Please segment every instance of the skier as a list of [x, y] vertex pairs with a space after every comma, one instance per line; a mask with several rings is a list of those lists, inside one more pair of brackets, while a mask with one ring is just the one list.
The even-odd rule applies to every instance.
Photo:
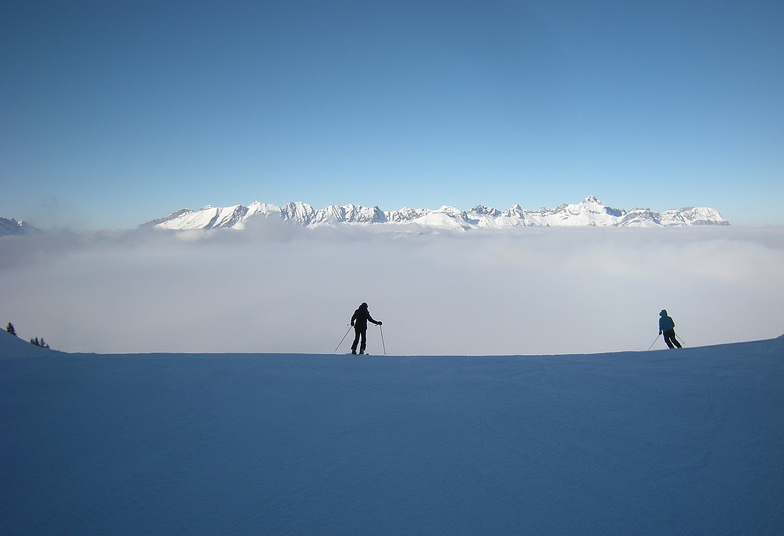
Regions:
[[670, 350], [675, 347], [682, 348], [681, 344], [677, 340], [674, 330], [675, 324], [672, 318], [669, 317], [666, 310], [662, 310], [660, 313], [659, 326], [659, 335], [663, 334], [665, 342]]
[[351, 348], [352, 350], [352, 354], [356, 355], [357, 346], [361, 339], [361, 343], [359, 347], [359, 353], [363, 354], [366, 347], [366, 340], [367, 322], [369, 321], [377, 325], [381, 326], [383, 322], [374, 320], [370, 315], [368, 311], [368, 304], [363, 302], [354, 313], [351, 319], [351, 326], [353, 326], [355, 330], [355, 337]]

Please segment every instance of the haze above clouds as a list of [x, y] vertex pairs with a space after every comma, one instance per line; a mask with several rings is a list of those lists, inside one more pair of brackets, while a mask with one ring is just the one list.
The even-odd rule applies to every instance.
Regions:
[[[663, 229], [531, 228], [458, 234], [426, 232], [388, 233], [360, 227], [306, 229], [270, 220], [260, 220], [241, 232], [229, 231], [175, 233], [143, 231], [64, 233], [32, 237], [0, 238], [0, 283], [4, 290], [0, 320], [13, 322], [22, 337], [42, 336], [57, 350], [96, 352], [271, 352], [330, 353], [335, 349], [355, 308], [366, 300], [375, 319], [382, 320], [388, 354], [542, 354], [645, 350], [656, 338], [658, 313], [665, 307], [677, 323], [676, 331], [689, 346], [769, 338], [784, 334], [784, 229], [694, 228]], [[369, 353], [383, 353], [378, 327], [369, 326]], [[348, 339], [339, 351], [348, 351]]]

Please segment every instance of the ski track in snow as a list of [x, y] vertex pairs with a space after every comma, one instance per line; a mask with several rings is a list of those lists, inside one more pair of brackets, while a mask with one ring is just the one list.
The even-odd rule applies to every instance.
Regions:
[[717, 425], [726, 439], [730, 441], [736, 445], [739, 449], [742, 448], [740, 444], [731, 437], [724, 425], [721, 421], [716, 413], [716, 410], [713, 401], [712, 390], [713, 392], [713, 382], [708, 384], [708, 392], [707, 397], [709, 406], [714, 419]]

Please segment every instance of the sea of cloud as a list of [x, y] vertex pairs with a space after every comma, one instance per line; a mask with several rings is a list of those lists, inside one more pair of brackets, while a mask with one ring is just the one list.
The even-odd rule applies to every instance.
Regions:
[[[0, 238], [0, 322], [13, 322], [21, 337], [43, 337], [54, 349], [104, 353], [163, 352], [271, 352], [332, 353], [347, 330], [352, 312], [363, 300], [375, 318], [383, 321], [383, 341], [389, 354], [546, 354], [646, 350], [657, 335], [658, 312], [665, 307], [677, 323], [676, 330], [688, 347], [776, 337], [784, 332], [784, 229], [719, 227], [646, 229], [600, 228], [529, 228], [453, 233], [407, 227], [404, 232], [390, 232], [389, 226], [304, 228], [272, 220], [260, 220], [242, 230], [171, 232], [140, 230], [109, 232], [51, 232], [41, 236]], [[368, 352], [383, 353], [380, 329], [370, 325]], [[350, 334], [337, 351], [348, 351]]]

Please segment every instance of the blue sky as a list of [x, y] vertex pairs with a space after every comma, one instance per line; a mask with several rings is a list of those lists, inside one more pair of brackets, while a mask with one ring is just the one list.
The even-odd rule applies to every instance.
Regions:
[[0, 183], [0, 216], [27, 220], [40, 227], [129, 228], [184, 207], [301, 201], [317, 206], [353, 203], [393, 210], [405, 206], [434, 209], [446, 203], [465, 209], [481, 203], [501, 209], [516, 203], [530, 209], [578, 201], [590, 194], [617, 208], [648, 207], [658, 211], [692, 205], [712, 206], [735, 225], [784, 224], [784, 5], [780, 2], [231, 2], [27, 2], [0, 5]]

